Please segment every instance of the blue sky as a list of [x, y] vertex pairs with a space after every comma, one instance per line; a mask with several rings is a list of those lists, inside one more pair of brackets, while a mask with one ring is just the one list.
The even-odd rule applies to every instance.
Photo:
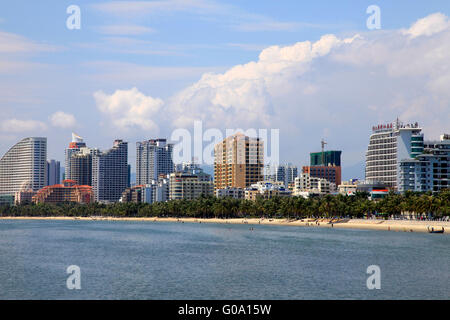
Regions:
[[[389, 122], [399, 115], [406, 121], [419, 121], [431, 139], [449, 129], [449, 98], [444, 91], [448, 79], [446, 58], [447, 28], [450, 3], [446, 1], [217, 1], [210, 0], [110, 1], [18, 1], [0, 3], [0, 151], [1, 155], [19, 139], [28, 136], [48, 136], [49, 157], [62, 161], [72, 130], [84, 137], [90, 147], [109, 148], [114, 138], [122, 138], [130, 142], [130, 163], [134, 165], [134, 145], [136, 141], [161, 136], [169, 136], [174, 129], [181, 127], [191, 130], [193, 121], [202, 119], [205, 127], [224, 129], [234, 125], [243, 128], [280, 128], [280, 161], [307, 165], [309, 151], [320, 149], [320, 139], [327, 138], [330, 148], [343, 150], [344, 178], [363, 177], [362, 164], [371, 126], [380, 122]], [[371, 31], [366, 28], [366, 8], [373, 3], [381, 8], [381, 30]], [[73, 3], [81, 8], [81, 30], [66, 29], [66, 8]], [[308, 43], [326, 47], [325, 52], [312, 53], [312, 60], [299, 58], [307, 52], [299, 43]], [[418, 20], [431, 17], [417, 25], [415, 34], [410, 29]], [[344, 41], [359, 34], [365, 40]], [[338, 40], [319, 41], [330, 34]], [[139, 110], [141, 118], [133, 116], [131, 110]], [[209, 73], [216, 75], [206, 80], [201, 76]], [[263, 50], [272, 46], [276, 48], [261, 55]], [[230, 118], [212, 115], [227, 113]], [[244, 66], [241, 71], [232, 68], [240, 65]], [[254, 71], [255, 78], [248, 77]], [[252, 62], [258, 65], [254, 70]]]

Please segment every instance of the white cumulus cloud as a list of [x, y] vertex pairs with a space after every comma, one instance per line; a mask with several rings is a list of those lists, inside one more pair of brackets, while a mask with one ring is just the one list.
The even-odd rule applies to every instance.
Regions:
[[450, 23], [448, 17], [441, 13], [436, 13], [428, 16], [424, 18], [420, 19], [411, 26], [411, 27], [403, 33], [409, 35], [412, 39], [420, 36], [430, 36], [437, 33], [444, 31], [450, 27]]
[[145, 130], [158, 130], [158, 126], [155, 120], [163, 104], [162, 100], [158, 98], [153, 98], [142, 93], [136, 88], [134, 88], [127, 90], [117, 90], [111, 94], [107, 94], [102, 91], [98, 91], [93, 94], [98, 108], [111, 122], [114, 127], [122, 130], [126, 130], [135, 128]]
[[[174, 115], [174, 124], [178, 126], [187, 126], [197, 119], [208, 120], [208, 125], [219, 127], [225, 125], [230, 128], [238, 123], [244, 126], [270, 126], [274, 124], [274, 118], [282, 107], [273, 101], [276, 96], [288, 88], [297, 79], [310, 70], [310, 65], [313, 60], [328, 55], [333, 48], [351, 44], [357, 37], [346, 39], [339, 39], [333, 35], [325, 35], [319, 40], [313, 43], [309, 41], [301, 42], [286, 47], [272, 46], [263, 50], [260, 54], [258, 61], [236, 66], [222, 74], [206, 74], [196, 83], [177, 94], [169, 102], [170, 114]], [[312, 84], [301, 90], [311, 93]]]
[[51, 115], [50, 118], [51, 124], [56, 127], [65, 128], [72, 128], [76, 126], [76, 120], [74, 116], [75, 115], [70, 114], [60, 111], [58, 111]]

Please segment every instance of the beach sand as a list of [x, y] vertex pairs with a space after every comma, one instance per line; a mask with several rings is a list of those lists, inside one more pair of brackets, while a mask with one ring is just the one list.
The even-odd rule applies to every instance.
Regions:
[[256, 218], [248, 219], [239, 218], [227, 219], [220, 219], [212, 218], [208, 219], [196, 218], [125, 218], [103, 217], [0, 217], [0, 220], [72, 220], [95, 221], [137, 221], [160, 222], [195, 223], [236, 224], [263, 225], [298, 226], [307, 227], [318, 227], [333, 228], [377, 230], [397, 232], [428, 232], [429, 229], [440, 230], [444, 228], [444, 234], [450, 234], [450, 222], [436, 221], [395, 220], [378, 220], [356, 219], [342, 219], [338, 220], [322, 219], [308, 219], [298, 220], [276, 219], [260, 219]]

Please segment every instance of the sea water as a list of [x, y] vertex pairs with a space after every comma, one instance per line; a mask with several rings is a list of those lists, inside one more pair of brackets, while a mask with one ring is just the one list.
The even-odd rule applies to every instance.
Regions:
[[[305, 227], [215, 224], [113, 221], [59, 220], [0, 220], [0, 299], [450, 299], [450, 235], [413, 233]], [[379, 266], [380, 289], [368, 289], [368, 266]], [[78, 266], [80, 289], [69, 289], [67, 283], [72, 274], [67, 272], [68, 266]]]

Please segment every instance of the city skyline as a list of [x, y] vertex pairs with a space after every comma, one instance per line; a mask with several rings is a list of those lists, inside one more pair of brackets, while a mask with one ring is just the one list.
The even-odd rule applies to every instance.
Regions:
[[[450, 299], [450, 237], [450, 0], [368, 0], [246, 0], [18, 0], [0, 2], [0, 301], [42, 301], [74, 301], [78, 312], [81, 300], [142, 301], [151, 316], [161, 313], [171, 318], [285, 318], [319, 302], [359, 300], [364, 301], [437, 300]], [[118, 304], [101, 308], [117, 314]]]
[[[257, 128], [280, 129], [280, 154], [284, 154], [283, 161], [303, 165], [308, 162], [309, 152], [320, 150], [320, 139], [328, 140], [328, 150], [343, 150], [343, 178], [364, 177], [365, 137], [373, 123], [389, 121], [398, 117], [407, 122], [420, 119], [427, 137], [437, 140], [441, 133], [448, 131], [450, 98], [447, 93], [449, 75], [447, 71], [450, 5], [444, 1], [421, 3], [378, 1], [381, 12], [381, 30], [370, 30], [366, 27], [368, 2], [355, 5], [324, 1], [319, 5], [286, 1], [282, 4], [258, 3], [257, 7], [239, 2], [195, 1], [184, 3], [168, 0], [155, 3], [144, 1], [127, 4], [127, 10], [120, 9], [120, 2], [105, 2], [96, 4], [86, 1], [78, 1], [81, 12], [81, 30], [69, 30], [66, 26], [68, 1], [38, 10], [42, 4], [27, 3], [25, 11], [19, 4], [1, 4], [0, 22], [0, 77], [3, 81], [0, 105], [4, 116], [0, 123], [0, 153], [4, 154], [12, 143], [26, 136], [47, 136], [49, 140], [48, 158], [64, 162], [60, 149], [65, 147], [72, 130], [90, 139], [89, 143], [105, 150], [114, 138], [136, 141], [152, 137], [169, 137], [174, 129], [181, 128], [192, 131], [194, 120], [202, 120], [206, 128]], [[188, 22], [192, 31], [179, 36], [183, 24]], [[130, 145], [130, 163], [135, 163], [134, 145]], [[30, 28], [34, 23], [40, 28]], [[8, 16], [18, 17], [12, 21]]]
[[[319, 161], [323, 154], [325, 161], [337, 161], [337, 163], [331, 162], [322, 168], [339, 168], [339, 175], [338, 180], [352, 179], [363, 180], [367, 179], [373, 180], [372, 176], [367, 177], [367, 172], [362, 178], [360, 177], [346, 175], [347, 177], [343, 178], [344, 175], [340, 173], [341, 169], [341, 160], [340, 159], [342, 151], [330, 150], [324, 147], [323, 151], [309, 151], [309, 164], [308, 162], [303, 165], [295, 163], [286, 162], [282, 156], [280, 158], [278, 163], [264, 163], [263, 167], [263, 176], [273, 176], [278, 182], [277, 173], [275, 172], [265, 172], [266, 170], [277, 170], [282, 167], [294, 167], [298, 170], [303, 167], [303, 172], [305, 172], [305, 168], [320, 166]], [[175, 167], [186, 164], [183, 162], [174, 162], [172, 152], [174, 145], [168, 138], [155, 137], [141, 141], [136, 141], [136, 145], [141, 149], [145, 146], [148, 148], [154, 147], [159, 150], [165, 150], [165, 154], [154, 153], [146, 152], [146, 159], [145, 163], [141, 161], [135, 162], [134, 166], [130, 162], [126, 165], [131, 168], [131, 172], [136, 178], [133, 182], [137, 184], [141, 184], [143, 183], [138, 183], [136, 166], [141, 162], [147, 166], [151, 163], [155, 163], [156, 167], [158, 163], [164, 164], [163, 169], [164, 173], [171, 172], [176, 172]], [[80, 157], [84, 157], [88, 155], [92, 156], [100, 152], [100, 149], [96, 147], [87, 147], [86, 143], [82, 137], [72, 132], [72, 141], [68, 144], [68, 148], [65, 149], [65, 167], [61, 167], [59, 171], [61, 174], [59, 179], [63, 180], [64, 174], [65, 172], [65, 179], [73, 180], [77, 181], [78, 179], [73, 177], [70, 173], [70, 166], [69, 166], [71, 157], [76, 156], [75, 158]], [[368, 134], [369, 140], [368, 147], [370, 151], [371, 138], [374, 134], [393, 131], [397, 127], [404, 128], [401, 130], [413, 130], [417, 127], [420, 133], [424, 131], [422, 127], [419, 128], [418, 122], [409, 124], [405, 124], [398, 119], [390, 123], [379, 124], [378, 126], [372, 126], [372, 130], [373, 134]], [[443, 135], [448, 136], [448, 133], [442, 132], [437, 139], [430, 139], [421, 133], [421, 141], [430, 144], [435, 143], [442, 139]], [[210, 175], [213, 175], [214, 166], [209, 166], [202, 163], [197, 163], [197, 164], [207, 171], [212, 170]], [[367, 171], [367, 154], [362, 158], [365, 163], [364, 170]], [[54, 159], [50, 159], [47, 155], [47, 166], [56, 161]], [[412, 156], [420, 155], [423, 151], [423, 146], [422, 149], [415, 152]], [[243, 135], [242, 131], [225, 138], [229, 139], [236, 135]], [[126, 153], [129, 160], [131, 151], [128, 147]], [[42, 137], [27, 137], [22, 139], [40, 139]], [[216, 148], [223, 143], [226, 139], [215, 145]], [[172, 171], [168, 169], [170, 165], [175, 169]], [[192, 159], [192, 163], [196, 163], [195, 156]], [[143, 154], [141, 150], [137, 150], [138, 154]], [[266, 141], [260, 138], [263, 145]], [[56, 160], [59, 169], [60, 161]], [[114, 141], [122, 141], [122, 139], [114, 139]], [[154, 175], [158, 175], [156, 171], [151, 174]], [[149, 181], [156, 178], [154, 177], [149, 180], [142, 180]], [[16, 145], [14, 145], [9, 147], [11, 149]], [[42, 138], [47, 140], [47, 136]], [[7, 155], [6, 152], [2, 157]], [[137, 158], [143, 157], [140, 155]], [[76, 166], [81, 165], [77, 163]], [[19, 140], [16, 144], [20, 143]]]

